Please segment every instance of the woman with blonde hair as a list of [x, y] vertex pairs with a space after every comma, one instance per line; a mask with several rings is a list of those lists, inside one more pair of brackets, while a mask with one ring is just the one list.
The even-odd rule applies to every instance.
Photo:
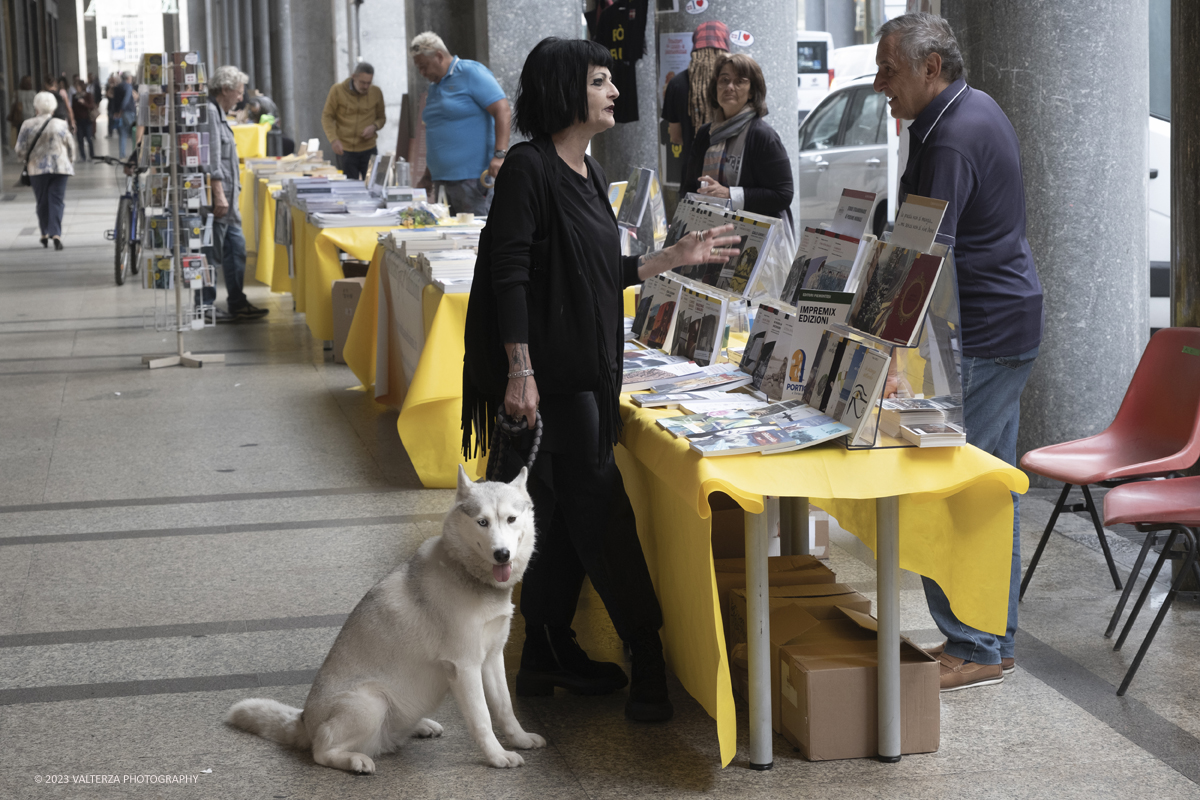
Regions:
[[25, 164], [35, 196], [42, 246], [47, 248], [49, 239], [53, 238], [55, 250], [62, 250], [61, 225], [65, 202], [65, 192], [68, 178], [74, 174], [73, 165], [76, 155], [75, 139], [67, 122], [54, 116], [59, 103], [52, 92], [40, 92], [33, 98], [33, 109], [37, 115], [24, 121], [18, 136], [16, 148], [17, 159]]

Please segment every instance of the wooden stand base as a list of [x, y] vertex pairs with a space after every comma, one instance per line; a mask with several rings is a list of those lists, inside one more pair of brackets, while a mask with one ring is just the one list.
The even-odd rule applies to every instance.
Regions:
[[181, 355], [157, 356], [143, 356], [142, 361], [149, 369], [154, 369], [166, 367], [179, 366], [194, 368], [200, 368], [206, 363], [224, 363], [225, 358], [224, 354], [194, 354], [186, 352]]

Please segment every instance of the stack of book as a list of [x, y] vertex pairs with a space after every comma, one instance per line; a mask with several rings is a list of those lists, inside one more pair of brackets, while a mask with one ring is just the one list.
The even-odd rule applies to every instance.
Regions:
[[891, 437], [900, 437], [900, 428], [904, 425], [940, 424], [946, 421], [946, 411], [957, 405], [947, 398], [904, 398], [902, 399], [884, 399], [881, 405], [879, 424], [880, 430]]
[[963, 446], [967, 443], [964, 428], [952, 423], [933, 423], [920, 425], [901, 425], [901, 434], [904, 439], [922, 448], [930, 447]]
[[748, 410], [736, 410], [695, 414], [658, 420], [659, 425], [676, 437], [688, 439], [690, 448], [704, 457], [756, 453], [770, 453], [790, 451], [839, 438], [851, 432], [849, 427], [797, 401], [785, 401]]

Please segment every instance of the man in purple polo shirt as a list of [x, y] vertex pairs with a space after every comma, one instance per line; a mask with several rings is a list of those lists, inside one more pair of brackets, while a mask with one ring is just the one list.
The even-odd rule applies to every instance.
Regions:
[[[947, 21], [928, 13], [911, 13], [892, 19], [880, 28], [875, 90], [887, 94], [891, 115], [911, 121], [909, 158], [900, 183], [901, 201], [909, 193], [948, 201], [937, 240], [953, 247], [961, 313], [963, 410], [968, 442], [1015, 466], [1021, 395], [1038, 353], [1044, 322], [1042, 291], [1026, 235], [1025, 199], [1017, 138], [1009, 119], [990, 96], [966, 85], [961, 50]], [[1018, 497], [1014, 494], [1014, 529], [1006, 635], [998, 636], [960, 623], [941, 588], [928, 577], [923, 580], [931, 614], [947, 641], [933, 652], [941, 663], [941, 691], [1000, 683], [1015, 667], [1014, 642], [1020, 574]]]

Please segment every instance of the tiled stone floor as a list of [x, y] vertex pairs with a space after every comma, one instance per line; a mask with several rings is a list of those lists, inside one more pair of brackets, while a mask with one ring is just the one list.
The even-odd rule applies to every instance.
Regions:
[[[0, 192], [0, 798], [375, 798], [598, 798], [613, 797], [996, 798], [1199, 797], [1200, 763], [1200, 615], [1189, 601], [1176, 604], [1126, 699], [1114, 695], [1150, 614], [1120, 654], [1100, 635], [1116, 598], [1087, 520], [1069, 515], [1053, 538], [1022, 608], [1017, 672], [1001, 685], [943, 697], [941, 750], [886, 765], [867, 760], [808, 764], [778, 737], [772, 772], [748, 771], [744, 749], [728, 769], [719, 769], [714, 723], [675, 681], [671, 687], [677, 717], [665, 726], [640, 726], [623, 720], [623, 697], [516, 699], [519, 718], [550, 741], [515, 771], [484, 767], [451, 700], [438, 713], [447, 734], [380, 759], [377, 775], [361, 779], [315, 765], [310, 757], [224, 727], [219, 717], [232, 701], [255, 694], [299, 704], [343, 617], [372, 583], [435, 531], [450, 493], [422, 489], [396, 436], [395, 414], [370, 402], [346, 367], [333, 364], [284, 297], [251, 283], [252, 301], [272, 311], [262, 323], [224, 327], [188, 336], [194, 350], [227, 353], [225, 366], [148, 372], [139, 356], [172, 350], [170, 337], [141, 327], [150, 294], [134, 285], [114, 286], [108, 229], [120, 188], [112, 168], [81, 164], [68, 189], [63, 253], [39, 247], [31, 192], [12, 188], [16, 177], [7, 163]], [[874, 559], [851, 535], [835, 532], [831, 564], [843, 580], [873, 593]], [[597, 599], [588, 596], [576, 617], [582, 640], [595, 654], [620, 660], [619, 644]], [[197, 775], [186, 785], [45, 785], [39, 775]], [[939, 640], [915, 576], [904, 576], [902, 626], [921, 644]], [[1023, 551], [1031, 554], [1056, 492], [1037, 489], [1022, 502]], [[1116, 554], [1127, 572], [1137, 547], [1121, 541]], [[507, 658], [513, 670], [523, 632], [518, 619]]]

